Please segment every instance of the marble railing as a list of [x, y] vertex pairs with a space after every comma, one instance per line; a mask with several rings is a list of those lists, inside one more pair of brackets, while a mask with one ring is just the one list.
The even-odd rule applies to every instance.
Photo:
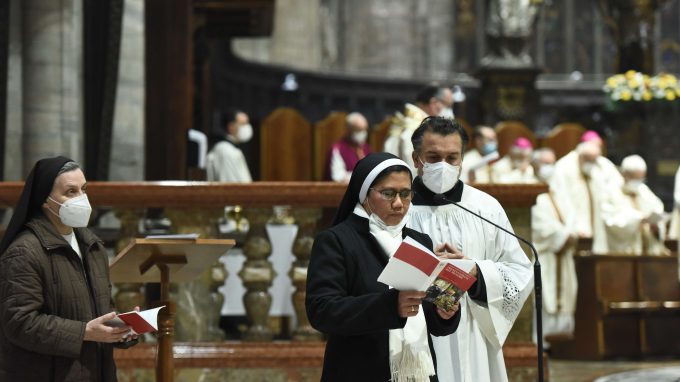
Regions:
[[[291, 298], [298, 323], [292, 334], [293, 341], [318, 341], [322, 336], [309, 326], [304, 307], [306, 272], [313, 240], [323, 208], [332, 208], [338, 205], [345, 190], [345, 185], [323, 182], [257, 182], [249, 184], [232, 184], [201, 182], [165, 181], [161, 182], [89, 182], [88, 195], [93, 206], [112, 208], [122, 223], [116, 250], [120, 250], [132, 238], [138, 235], [137, 229], [139, 219], [143, 218], [148, 208], [162, 208], [166, 217], [172, 221], [172, 231], [176, 233], [198, 233], [207, 238], [217, 237], [217, 222], [224, 214], [224, 205], [240, 205], [250, 225], [242, 246], [246, 260], [239, 275], [246, 290], [244, 304], [249, 326], [243, 337], [247, 341], [271, 341], [274, 335], [267, 324], [272, 298], [268, 291], [275, 276], [269, 256], [273, 250], [265, 226], [272, 215], [272, 205], [289, 205], [298, 228], [292, 249], [295, 259], [288, 275], [296, 289]], [[199, 305], [191, 299], [204, 294], [203, 310], [186, 314], [184, 323], [180, 316], [177, 322], [177, 340], [182, 341], [219, 341], [225, 338], [217, 326], [224, 297], [217, 291], [227, 277], [224, 265], [217, 263], [195, 282], [174, 286], [179, 310]], [[537, 195], [548, 190], [543, 185], [478, 185], [480, 189], [496, 197], [506, 210], [516, 232], [530, 238], [530, 207], [534, 204]], [[117, 284], [116, 308], [125, 311], [143, 302], [142, 286], [138, 284]], [[16, 182], [0, 182], [0, 208], [15, 205], [24, 183]], [[510, 340], [530, 341], [531, 319], [531, 308], [525, 306], [525, 312], [517, 323]], [[204, 322], [191, 321], [201, 316], [206, 317]], [[182, 328], [192, 328], [192, 333], [184, 332]]]

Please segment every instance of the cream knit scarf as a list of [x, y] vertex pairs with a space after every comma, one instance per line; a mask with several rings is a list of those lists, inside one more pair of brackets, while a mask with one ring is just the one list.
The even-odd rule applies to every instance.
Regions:
[[[421, 306], [416, 316], [408, 318], [406, 324], [403, 329], [393, 329], [389, 331], [390, 370], [393, 382], [428, 382], [430, 376], [435, 375], [434, 365], [429, 347], [426, 320]], [[396, 226], [388, 226], [375, 214], [368, 215], [361, 205], [357, 204], [353, 212], [357, 215], [369, 219], [369, 229], [387, 255], [391, 257], [402, 242], [402, 231], [408, 220], [409, 214]]]

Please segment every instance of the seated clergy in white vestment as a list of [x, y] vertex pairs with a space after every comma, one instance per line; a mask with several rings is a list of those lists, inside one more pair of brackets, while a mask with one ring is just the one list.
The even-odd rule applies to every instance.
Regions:
[[604, 142], [598, 133], [592, 130], [588, 130], [581, 136], [581, 142], [589, 142], [598, 146], [600, 153], [595, 161], [598, 168], [599, 175], [608, 186], [623, 186], [623, 179], [616, 165], [610, 160], [601, 154], [604, 150]]
[[440, 382], [501, 382], [508, 381], [502, 347], [522, 307], [533, 288], [533, 275], [531, 263], [515, 238], [450, 202], [456, 202], [512, 232], [512, 227], [503, 208], [495, 198], [460, 181], [460, 168], [467, 139], [461, 124], [447, 118], [429, 116], [412, 135], [414, 162], [418, 169], [418, 177], [414, 178], [413, 190], [415, 194], [412, 203], [409, 226], [429, 235], [437, 246], [437, 252], [446, 251], [448, 258], [468, 258], [476, 263], [475, 271], [477, 280], [461, 300], [461, 318], [457, 332], [447, 337], [432, 337], [437, 359], [437, 375]]
[[[531, 219], [532, 239], [540, 258], [542, 279], [543, 295], [542, 317], [543, 321], [543, 334], [545, 338], [551, 335], [571, 335], [574, 330], [574, 318], [577, 290], [577, 280], [573, 256], [576, 249], [578, 235], [569, 224], [573, 219], [570, 210], [559, 210], [550, 192], [539, 194], [531, 212]], [[550, 182], [549, 176], [544, 172], [543, 182]], [[549, 349], [549, 343], [544, 341], [544, 346]]]
[[666, 233], [665, 225], [667, 221], [663, 203], [649, 188], [644, 182], [648, 168], [643, 158], [638, 155], [632, 155], [623, 159], [621, 166], [621, 172], [625, 181], [620, 193], [614, 193], [608, 201], [603, 206], [608, 239], [609, 252], [617, 254], [656, 255], [668, 255], [669, 251], [664, 244]]
[[554, 151], [550, 148], [544, 147], [533, 151], [531, 163], [537, 182], [548, 184], [554, 172], [556, 157]]
[[366, 143], [369, 127], [368, 122], [362, 114], [357, 112], [353, 112], [348, 114], [345, 121], [346, 133], [341, 139], [333, 143], [330, 149], [327, 157], [325, 179], [341, 183], [348, 183], [356, 163], [371, 152], [370, 146]]
[[[554, 201], [560, 211], [571, 211], [572, 221], [566, 221], [567, 226], [581, 238], [592, 238], [593, 242], [592, 249], [595, 253], [608, 253], [607, 236], [605, 229], [602, 207], [613, 192], [619, 189], [623, 183], [623, 178], [613, 164], [607, 159], [601, 156], [601, 146], [593, 141], [583, 141], [574, 150], [556, 162], [554, 172], [550, 181], [550, 187]], [[614, 173], [609, 167], [614, 167]]]
[[440, 99], [444, 88], [430, 85], [419, 90], [415, 100], [415, 104], [407, 103], [405, 105], [403, 114], [397, 112], [383, 147], [384, 151], [397, 156], [409, 165], [414, 176], [416, 170], [412, 161], [412, 155], [413, 148], [411, 142], [411, 137], [413, 133], [418, 127], [423, 119], [429, 116], [438, 115], [444, 110], [445, 106]]
[[493, 128], [486, 126], [476, 126], [470, 144], [471, 148], [465, 153], [460, 178], [464, 183], [495, 183], [491, 166], [494, 161], [498, 160], [499, 156], [497, 142], [497, 136]]
[[533, 149], [532, 143], [525, 137], [518, 137], [511, 147], [508, 154], [493, 164], [491, 168], [496, 183], [518, 184], [531, 183], [537, 183], [533, 168], [531, 164]]

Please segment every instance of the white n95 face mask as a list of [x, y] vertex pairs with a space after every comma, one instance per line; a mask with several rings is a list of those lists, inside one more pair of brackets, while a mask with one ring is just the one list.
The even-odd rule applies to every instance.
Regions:
[[422, 179], [425, 186], [430, 190], [436, 194], [441, 194], [450, 190], [454, 187], [458, 179], [460, 172], [460, 166], [455, 166], [443, 161], [432, 163], [424, 162], [420, 160], [423, 165], [423, 172]]
[[554, 171], [554, 165], [550, 164], [546, 164], [539, 167], [538, 174], [538, 178], [544, 182], [547, 183], [549, 182], [552, 175]]
[[625, 190], [632, 193], [637, 193], [644, 182], [642, 180], [638, 179], [632, 179], [634, 180], [629, 180], [625, 182], [624, 187]]
[[590, 176], [592, 173], [596, 165], [595, 163], [591, 162], [585, 162], [581, 164], [581, 169], [582, 173], [588, 176]]
[[237, 133], [237, 138], [239, 142], [240, 143], [244, 143], [250, 141], [253, 135], [253, 129], [251, 124], [244, 124], [240, 126], [239, 127]]
[[352, 141], [358, 144], [362, 144], [366, 142], [368, 134], [368, 132], [364, 130], [364, 131], [355, 132], [351, 134], [351, 137]]
[[441, 117], [452, 119], [455, 119], [455, 116], [452, 108], [443, 108], [439, 114], [440, 118]]
[[86, 194], [66, 200], [63, 204], [60, 203], [48, 196], [49, 199], [60, 205], [60, 207], [58, 215], [50, 209], [52, 213], [58, 216], [63, 224], [72, 228], [87, 227], [92, 209]]

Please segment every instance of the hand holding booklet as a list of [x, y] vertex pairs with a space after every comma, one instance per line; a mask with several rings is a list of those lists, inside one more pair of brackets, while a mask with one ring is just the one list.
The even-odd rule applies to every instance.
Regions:
[[469, 272], [475, 265], [474, 260], [440, 259], [428, 249], [410, 237], [406, 237], [389, 261], [387, 265], [379, 276], [378, 281], [399, 290], [414, 290], [427, 292], [424, 300], [429, 301], [445, 311], [450, 311], [463, 294], [473, 285], [476, 280]]
[[115, 327], [125, 326], [126, 325], [131, 327], [131, 335], [138, 335], [159, 330], [158, 329], [157, 319], [159, 311], [166, 306], [162, 306], [142, 311], [133, 311], [119, 314], [113, 319], [105, 323], [108, 325]]

